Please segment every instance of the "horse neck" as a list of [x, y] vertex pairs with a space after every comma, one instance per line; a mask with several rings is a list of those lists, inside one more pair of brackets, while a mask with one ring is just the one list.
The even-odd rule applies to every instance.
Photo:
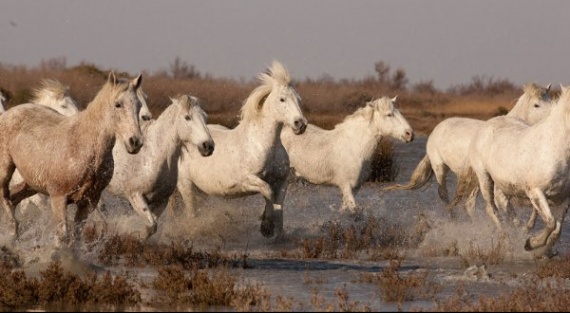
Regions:
[[381, 136], [378, 132], [372, 128], [373, 123], [363, 116], [359, 116], [355, 117], [351, 117], [335, 127], [334, 131], [338, 132], [337, 137], [343, 137], [351, 143], [346, 146], [355, 149], [354, 154], [358, 154], [365, 157], [372, 155], [377, 146]]
[[570, 157], [570, 142], [568, 139], [570, 136], [570, 126], [569, 122], [570, 118], [570, 104], [564, 104], [560, 103], [554, 107], [552, 111], [545, 118], [534, 125], [530, 126], [531, 132], [541, 137], [531, 141], [538, 144], [542, 143], [549, 146], [565, 147], [566, 155]]
[[175, 120], [178, 116], [174, 106], [170, 105], [146, 130], [145, 136], [146, 138], [145, 143], [147, 150], [152, 153], [144, 153], [154, 160], [166, 160], [175, 161], [180, 156], [182, 143], [176, 129], [172, 127], [175, 122]]
[[[242, 121], [236, 129], [244, 133], [245, 138], [255, 138], [255, 141], [249, 140], [245, 140], [245, 142], [250, 143], [256, 146], [261, 146], [265, 148], [273, 146], [276, 142], [280, 141], [280, 134], [283, 127], [282, 123], [275, 120], [275, 119], [264, 116], [261, 116], [257, 118]], [[269, 152], [269, 148], [264, 150]]]
[[106, 103], [97, 97], [86, 107], [86, 109], [71, 117], [66, 117], [66, 120], [72, 125], [71, 128], [73, 128], [77, 137], [77, 144], [84, 146], [85, 149], [90, 150], [95, 150], [98, 152], [106, 152], [111, 153], [116, 140], [110, 114], [104, 107]]

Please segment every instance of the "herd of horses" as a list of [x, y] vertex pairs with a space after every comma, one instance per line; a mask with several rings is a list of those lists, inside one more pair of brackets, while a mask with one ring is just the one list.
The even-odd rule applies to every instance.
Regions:
[[[18, 239], [19, 225], [14, 213], [18, 206], [25, 208], [24, 202], [48, 200], [56, 221], [56, 247], [72, 245], [80, 238], [82, 227], [89, 213], [99, 204], [103, 191], [128, 199], [133, 209], [146, 221], [146, 239], [156, 233], [158, 217], [173, 203], [174, 193], [178, 190], [185, 208], [196, 215], [196, 192], [230, 198], [261, 194], [266, 202], [259, 229], [264, 237], [284, 237], [283, 210], [290, 170], [312, 183], [338, 186], [342, 194], [341, 210], [354, 212], [357, 206], [354, 196], [368, 176], [375, 151], [381, 137], [389, 137], [406, 142], [414, 140], [414, 131], [395, 105], [398, 98], [382, 97], [367, 103], [329, 131], [308, 123], [301, 109], [301, 97], [292, 86], [289, 71], [276, 60], [267, 70], [259, 75], [259, 84], [244, 101], [239, 124], [233, 129], [207, 123], [207, 116], [199, 98], [185, 94], [172, 97], [170, 104], [155, 120], [148, 109], [140, 75], [133, 79], [118, 78], [111, 71], [106, 82], [84, 110], [79, 111], [67, 88], [55, 80], [44, 80], [41, 88], [36, 90], [30, 103], [21, 104], [4, 111], [4, 96], [0, 95], [0, 203], [6, 212], [12, 238]], [[469, 215], [473, 216], [476, 195], [480, 192], [486, 203], [486, 212], [501, 231], [501, 222], [496, 214], [497, 206], [511, 216], [512, 207], [509, 203], [510, 197], [527, 197], [534, 207], [527, 229], [533, 228], [536, 213], [544, 220], [545, 227], [539, 234], [530, 237], [524, 246], [528, 250], [552, 246], [560, 236], [561, 225], [570, 202], [570, 128], [570, 88], [562, 87], [561, 95], [554, 101], [550, 96], [549, 87], [526, 85], [523, 94], [509, 113], [486, 121], [456, 117], [444, 120], [431, 132], [426, 145], [426, 156], [421, 160], [407, 184], [387, 186], [384, 190], [417, 189], [426, 184], [434, 174], [439, 185], [439, 195], [451, 209], [464, 200]], [[446, 175], [450, 169], [459, 179], [455, 198], [450, 203], [446, 185]], [[71, 203], [77, 207], [72, 225], [67, 225], [67, 209]]]

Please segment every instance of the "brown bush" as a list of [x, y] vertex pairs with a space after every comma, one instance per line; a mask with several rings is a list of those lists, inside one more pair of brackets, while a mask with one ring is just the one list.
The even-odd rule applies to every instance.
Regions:
[[8, 266], [0, 267], [0, 309], [19, 309], [30, 308], [38, 305], [49, 306], [58, 305], [62, 306], [97, 305], [109, 306], [109, 310], [134, 306], [140, 303], [141, 299], [139, 291], [130, 284], [124, 276], [112, 276], [108, 271], [100, 281], [95, 273], [90, 273], [83, 278], [71, 273], [64, 271], [59, 262], [54, 262], [44, 271], [40, 272], [40, 279], [28, 278], [23, 271], [15, 270]]

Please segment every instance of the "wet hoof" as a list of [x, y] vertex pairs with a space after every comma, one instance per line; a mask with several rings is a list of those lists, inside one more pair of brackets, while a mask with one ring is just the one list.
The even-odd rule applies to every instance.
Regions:
[[275, 226], [273, 221], [262, 221], [260, 229], [261, 234], [266, 238], [270, 238], [274, 236], [275, 232], [274, 230]]
[[534, 247], [533, 249], [530, 242], [530, 238], [528, 239], [527, 239], [525, 243], [524, 248], [526, 251], [530, 251], [534, 249]]
[[348, 216], [355, 222], [360, 222], [364, 220], [364, 210], [362, 209], [356, 209], [352, 211], [350, 211], [348, 212]]
[[282, 232], [278, 232], [278, 233], [273, 240], [274, 243], [284, 243], [289, 241], [289, 236], [286, 235], [285, 232], [281, 231]]

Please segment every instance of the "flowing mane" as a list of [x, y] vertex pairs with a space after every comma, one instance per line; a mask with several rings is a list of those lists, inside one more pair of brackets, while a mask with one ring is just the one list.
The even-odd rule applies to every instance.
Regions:
[[345, 117], [341, 123], [337, 124], [334, 128], [341, 127], [346, 123], [359, 118], [372, 120], [373, 115], [374, 111], [379, 109], [381, 105], [386, 105], [390, 108], [393, 108], [393, 104], [390, 98], [385, 96], [379, 99], [373, 101], [367, 102], [365, 106], [358, 109], [352, 114]]
[[274, 61], [268, 71], [268, 73], [262, 73], [257, 77], [261, 83], [261, 85], [254, 89], [246, 100], [241, 109], [241, 120], [250, 120], [258, 116], [258, 114], [261, 110], [266, 98], [273, 90], [277, 86], [289, 87], [291, 80], [290, 75], [286, 68], [281, 63]]
[[[33, 90], [33, 99], [29, 102], [36, 103], [42, 103], [45, 98], [48, 97], [59, 99], [69, 95], [69, 87], [64, 85], [57, 80], [49, 79], [43, 79], [41, 82], [41, 87], [37, 88]], [[48, 94], [51, 93], [52, 95]]]

